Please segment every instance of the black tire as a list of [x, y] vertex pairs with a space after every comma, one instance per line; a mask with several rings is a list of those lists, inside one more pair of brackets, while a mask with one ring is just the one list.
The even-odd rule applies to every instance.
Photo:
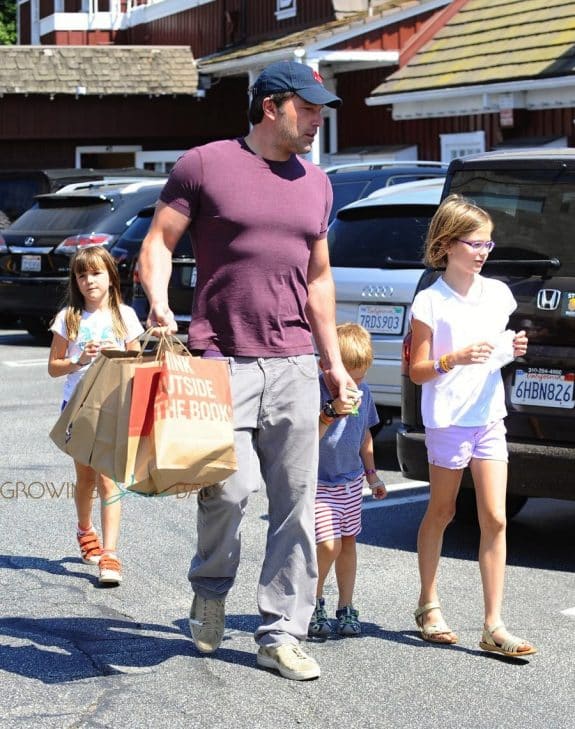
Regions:
[[370, 430], [372, 437], [373, 438], [375, 438], [383, 428], [386, 425], [380, 421], [379, 423], [374, 426], [371, 427]]
[[23, 320], [23, 324], [26, 329], [35, 339], [38, 344], [45, 345], [49, 345], [52, 339], [52, 335], [48, 328], [48, 323], [42, 319], [31, 318]]
[[[457, 498], [456, 515], [455, 519], [459, 522], [465, 524], [477, 524], [478, 520], [475, 493], [474, 488], [461, 488]], [[527, 500], [526, 496], [514, 494], [507, 494], [506, 499], [506, 511], [507, 519], [509, 520], [516, 516], [525, 504]]]
[[7, 329], [11, 328], [15, 328], [18, 322], [18, 317], [14, 314], [6, 312], [0, 312], [0, 328], [4, 328]]
[[374, 438], [384, 427], [389, 426], [393, 421], [393, 417], [400, 415], [400, 410], [386, 406], [376, 405], [376, 408], [379, 419], [379, 423], [376, 425], [370, 428], [371, 433]]

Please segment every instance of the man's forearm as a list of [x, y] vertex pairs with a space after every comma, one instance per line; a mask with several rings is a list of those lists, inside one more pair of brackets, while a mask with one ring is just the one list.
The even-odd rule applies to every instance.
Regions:
[[331, 279], [313, 282], [309, 288], [306, 312], [312, 331], [318, 353], [325, 368], [329, 369], [335, 365], [340, 364], [341, 360], [335, 324], [335, 288]]
[[139, 258], [139, 276], [151, 308], [156, 309], [168, 308], [168, 288], [172, 267], [172, 253], [159, 239], [147, 236], [143, 242]]

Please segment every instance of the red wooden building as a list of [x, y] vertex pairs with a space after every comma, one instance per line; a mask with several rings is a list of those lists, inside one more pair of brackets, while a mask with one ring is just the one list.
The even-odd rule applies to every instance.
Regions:
[[[512, 21], [534, 15], [530, 33], [550, 15], [544, 0], [511, 0], [490, 4], [475, 0], [18, 0], [19, 47], [0, 47], [0, 167], [136, 165], [167, 169], [182, 150], [209, 140], [246, 133], [248, 88], [259, 71], [270, 61], [292, 58], [311, 65], [344, 100], [341, 110], [327, 110], [324, 129], [312, 153], [316, 162], [366, 157], [437, 159], [457, 153], [538, 137], [572, 144], [572, 109], [559, 94], [528, 102], [513, 91], [520, 80], [508, 67], [509, 80], [498, 74], [511, 45], [495, 43], [514, 27], [513, 48], [521, 34], [521, 23]], [[433, 75], [433, 54], [425, 56], [431, 45], [445, 33], [454, 40], [442, 60], [457, 52], [457, 39], [465, 36], [469, 55], [462, 58], [469, 64], [479, 44], [496, 44], [483, 50], [482, 63], [494, 73], [494, 83], [507, 84], [497, 105], [445, 104], [442, 99], [465, 98], [465, 88], [477, 80], [472, 77], [453, 77], [455, 86], [441, 87], [441, 73]], [[550, 42], [545, 60], [534, 72], [551, 78], [564, 76], [566, 67], [557, 65]], [[570, 31], [573, 21], [563, 11], [569, 0], [556, 0], [562, 31]], [[408, 114], [411, 78], [425, 98], [425, 104], [414, 97]], [[495, 32], [486, 39], [481, 23], [494, 18]], [[436, 86], [425, 87], [425, 77], [429, 70]], [[52, 52], [36, 63], [38, 49]], [[524, 57], [523, 73], [530, 74], [529, 60]], [[436, 105], [428, 102], [435, 92]]]

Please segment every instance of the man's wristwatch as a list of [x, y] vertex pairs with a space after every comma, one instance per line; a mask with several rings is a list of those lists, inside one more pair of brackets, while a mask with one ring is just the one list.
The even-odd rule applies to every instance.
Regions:
[[325, 402], [322, 407], [322, 411], [325, 416], [329, 418], [337, 418], [341, 416], [339, 415], [333, 406], [333, 400], [328, 400], [330, 401]]

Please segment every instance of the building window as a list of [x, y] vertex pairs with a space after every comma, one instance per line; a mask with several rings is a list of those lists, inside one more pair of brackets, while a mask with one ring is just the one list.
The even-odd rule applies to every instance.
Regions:
[[95, 145], [93, 146], [77, 146], [75, 152], [75, 167], [80, 168], [92, 168], [99, 169], [127, 167], [135, 167], [136, 153], [142, 150], [140, 145]]
[[451, 134], [440, 134], [441, 152], [441, 161], [447, 163], [456, 158], [463, 157], [467, 155], [481, 153], [485, 152], [485, 131], [480, 131], [476, 132]]
[[178, 158], [182, 156], [186, 150], [160, 150], [156, 151], [140, 151], [135, 154], [135, 167], [142, 168], [148, 170], [153, 170], [157, 172], [168, 173], [170, 172]]
[[276, 9], [275, 16], [277, 20], [282, 20], [290, 18], [295, 17], [297, 13], [297, 0], [276, 0]]

